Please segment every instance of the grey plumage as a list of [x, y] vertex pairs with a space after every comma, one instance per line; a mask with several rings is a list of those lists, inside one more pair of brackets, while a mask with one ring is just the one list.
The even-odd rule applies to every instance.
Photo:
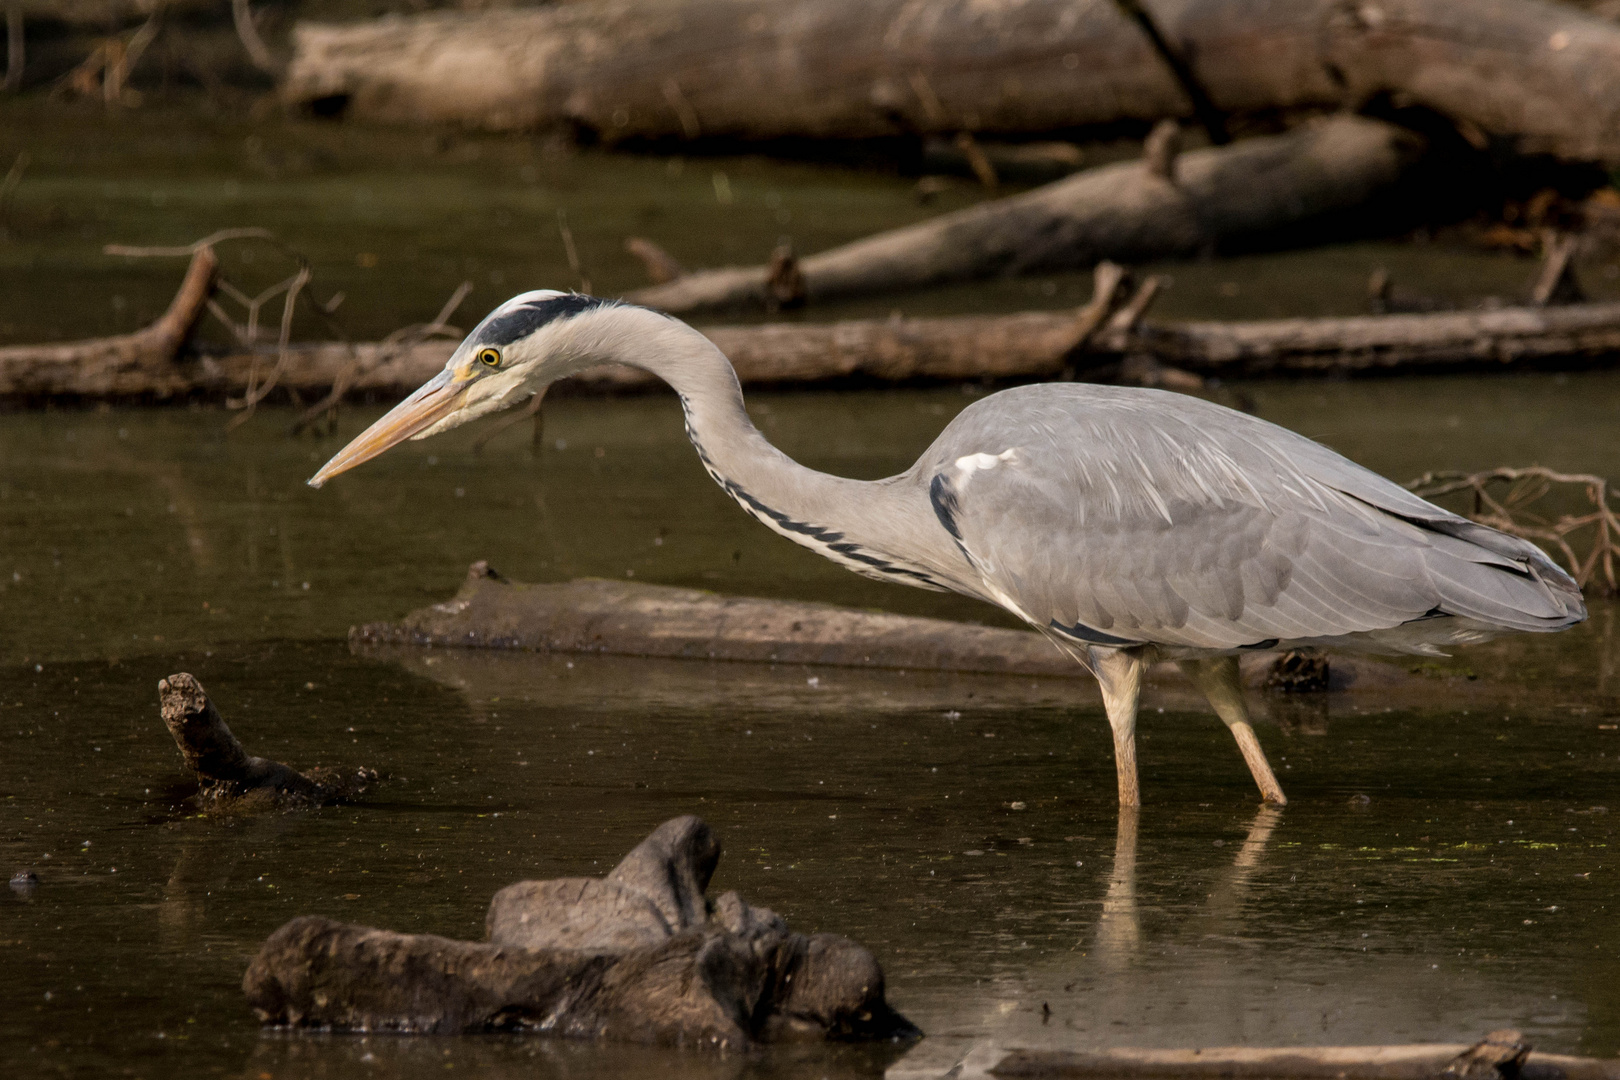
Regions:
[[1270, 423], [1198, 399], [1162, 391], [1050, 383], [1004, 391], [975, 402], [951, 422], [909, 471], [880, 481], [852, 481], [804, 468], [770, 445], [749, 421], [735, 372], [711, 342], [685, 325], [653, 311], [543, 290], [518, 296], [497, 309], [459, 346], [445, 370], [334, 457], [311, 481], [316, 486], [408, 437], [424, 437], [527, 399], [558, 379], [606, 362], [634, 365], [665, 379], [679, 394], [691, 439], [706, 470], [751, 516], [785, 536], [867, 576], [926, 588], [955, 590], [1004, 607], [1046, 634], [1098, 676], [1114, 737], [1121, 804], [1137, 803], [1134, 727], [1143, 668], [1156, 659], [1179, 660], [1233, 733], [1266, 800], [1285, 802], [1247, 718], [1234, 657], [1245, 650], [1306, 645], [1424, 653], [1510, 631], [1558, 631], [1586, 618], [1576, 583], [1534, 545], [1451, 514], [1312, 441]]
[[921, 457], [913, 483], [929, 485], [936, 510], [955, 519], [959, 545], [982, 579], [984, 592], [1035, 625], [1083, 641], [1160, 647], [1165, 654], [1274, 645], [1322, 644], [1401, 652], [1472, 641], [1501, 630], [1557, 630], [1580, 620], [1585, 612], [1576, 584], [1534, 545], [1448, 513], [1308, 439], [1264, 421], [1201, 400], [1163, 391], [1057, 384], [1013, 389], [987, 398], [966, 409]]

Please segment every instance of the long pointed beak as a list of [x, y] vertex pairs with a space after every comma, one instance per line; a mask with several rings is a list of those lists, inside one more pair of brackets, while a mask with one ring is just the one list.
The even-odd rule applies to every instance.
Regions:
[[353, 440], [323, 466], [307, 483], [318, 489], [328, 480], [373, 458], [435, 423], [457, 409], [471, 383], [455, 381], [451, 372], [447, 369], [422, 386]]

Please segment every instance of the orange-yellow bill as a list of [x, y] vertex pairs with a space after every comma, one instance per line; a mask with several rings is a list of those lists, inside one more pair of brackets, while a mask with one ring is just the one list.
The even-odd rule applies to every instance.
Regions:
[[453, 411], [461, 401], [470, 383], [456, 380], [448, 369], [426, 383], [358, 436], [327, 462], [307, 483], [318, 489], [329, 479], [377, 456], [413, 435], [426, 429]]

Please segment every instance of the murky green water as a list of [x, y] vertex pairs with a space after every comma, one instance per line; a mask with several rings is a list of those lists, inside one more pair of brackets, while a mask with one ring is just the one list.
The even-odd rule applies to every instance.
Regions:
[[[661, 819], [697, 811], [719, 828], [728, 851], [716, 883], [783, 911], [795, 927], [850, 933], [882, 956], [897, 1005], [940, 1042], [988, 1036], [1083, 1045], [1462, 1040], [1495, 1025], [1522, 1025], [1544, 1048], [1620, 1051], [1611, 816], [1620, 751], [1613, 605], [1562, 637], [1508, 641], [1458, 659], [1481, 678], [1434, 694], [1268, 706], [1262, 732], [1294, 803], [1263, 814], [1228, 739], [1188, 694], [1166, 687], [1150, 698], [1142, 738], [1145, 808], [1132, 845], [1117, 846], [1109, 738], [1093, 694], [1081, 683], [618, 660], [402, 653], [355, 656], [341, 640], [351, 623], [393, 616], [449, 593], [474, 557], [530, 580], [596, 574], [976, 618], [996, 616], [963, 600], [864, 582], [760, 529], [729, 505], [695, 464], [669, 397], [554, 402], [538, 455], [515, 429], [475, 456], [468, 434], [408, 446], [315, 493], [301, 483], [337, 442], [287, 439], [275, 409], [228, 437], [219, 410], [25, 413], [0, 417], [2, 638], [0, 869], [35, 868], [38, 891], [10, 895], [0, 925], [0, 1045], [30, 1072], [283, 1076], [437, 1074], [448, 1066], [490, 1074], [619, 1075], [632, 1067], [703, 1074], [876, 1075], [884, 1053], [848, 1050], [727, 1060], [501, 1039], [371, 1040], [260, 1035], [237, 988], [248, 957], [281, 921], [307, 911], [408, 930], [477, 937], [489, 895], [514, 879], [602, 872]], [[1620, 472], [1610, 428], [1620, 377], [1594, 375], [1441, 382], [1277, 384], [1249, 387], [1263, 414], [1318, 436], [1391, 474], [1518, 460]], [[251, 749], [299, 764], [371, 764], [390, 780], [361, 806], [236, 822], [188, 817], [181, 764], [156, 714], [155, 680], [176, 669], [198, 673]], [[756, 396], [759, 420], [786, 450], [830, 470], [874, 477], [902, 466], [969, 397], [944, 391]], [[349, 412], [340, 439], [373, 415]]]
[[[291, 411], [272, 407], [229, 436], [218, 409], [9, 412], [0, 424], [0, 871], [36, 870], [38, 889], [0, 894], [0, 1055], [12, 1075], [489, 1076], [876, 1076], [892, 1049], [805, 1048], [737, 1058], [509, 1039], [294, 1037], [259, 1032], [237, 987], [248, 957], [293, 914], [318, 913], [405, 930], [478, 937], [490, 893], [516, 879], [603, 872], [663, 818], [695, 811], [716, 825], [728, 850], [715, 883], [783, 912], [796, 929], [846, 932], [878, 951], [896, 1004], [942, 1045], [988, 1038], [1081, 1045], [1459, 1040], [1511, 1023], [1545, 1049], [1620, 1053], [1614, 819], [1620, 713], [1614, 604], [1568, 635], [1503, 641], [1442, 669], [1477, 675], [1391, 695], [1261, 703], [1262, 734], [1293, 803], [1264, 813], [1228, 737], [1182, 688], [1155, 687], [1143, 718], [1141, 820], [1118, 821], [1106, 725], [1085, 683], [587, 658], [350, 652], [346, 629], [446, 597], [475, 558], [528, 581], [599, 575], [1004, 622], [980, 605], [859, 579], [749, 522], [701, 473], [669, 396], [552, 402], [538, 450], [522, 427], [473, 452], [476, 430], [402, 448], [315, 493], [301, 482], [378, 410], [347, 410], [334, 438], [286, 437]], [[742, 159], [666, 161], [558, 154], [529, 143], [286, 124], [8, 107], [0, 164], [24, 146], [35, 156], [0, 250], [0, 341], [61, 338], [135, 328], [165, 304], [179, 267], [108, 259], [103, 242], [181, 242], [223, 225], [268, 224], [316, 258], [321, 291], [345, 289], [344, 319], [359, 338], [429, 315], [464, 276], [476, 280], [475, 312], [523, 286], [572, 283], [555, 225], [563, 207], [603, 292], [640, 282], [621, 239], [652, 234], [695, 265], [755, 259], [786, 231], [807, 251], [978, 197], [966, 184], [921, 208], [906, 177]], [[1242, 386], [1258, 410], [1399, 479], [1433, 469], [1535, 463], [1620, 476], [1620, 375]], [[1384, 262], [1410, 287], [1457, 296], [1512, 292], [1531, 268], [1508, 257], [1370, 243], [1313, 253], [1178, 265], [1163, 313], [1253, 315], [1357, 310], [1367, 270]], [[297, 764], [370, 764], [389, 779], [359, 806], [240, 821], [189, 817], [181, 763], [156, 713], [156, 679], [179, 669], [197, 673], [250, 749]], [[867, 478], [902, 469], [971, 396], [949, 390], [754, 395], [755, 419], [782, 448], [816, 467]], [[844, 305], [826, 312], [994, 310], [1078, 302], [1079, 277], [1006, 283]], [[231, 252], [233, 275], [280, 274]]]

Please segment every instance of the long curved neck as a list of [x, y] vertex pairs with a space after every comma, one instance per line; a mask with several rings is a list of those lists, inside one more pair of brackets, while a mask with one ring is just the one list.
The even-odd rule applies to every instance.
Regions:
[[900, 555], [915, 548], [916, 512], [922, 508], [910, 506], [902, 476], [874, 482], [835, 477], [800, 465], [770, 443], [753, 424], [745, 408], [740, 384], [730, 362], [709, 339], [680, 322], [644, 309], [614, 308], [614, 330], [588, 350], [594, 360], [609, 360], [648, 371], [669, 384], [681, 398], [688, 435], [710, 476], [754, 517], [781, 534], [856, 571], [885, 579], [939, 589], [930, 560], [919, 563]]

